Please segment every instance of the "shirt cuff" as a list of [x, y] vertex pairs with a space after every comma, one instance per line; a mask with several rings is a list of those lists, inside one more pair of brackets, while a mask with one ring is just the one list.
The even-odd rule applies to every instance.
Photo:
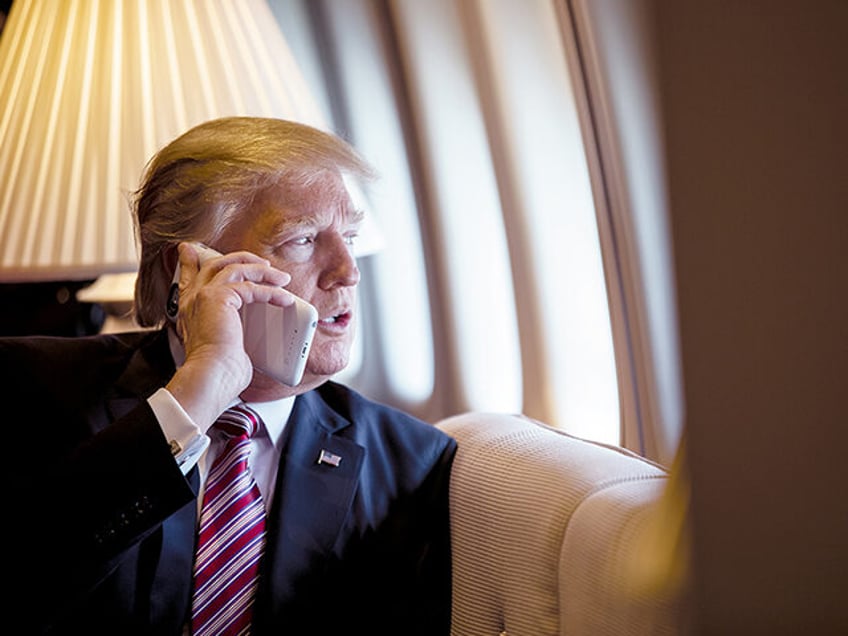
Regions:
[[207, 435], [203, 434], [179, 403], [167, 389], [161, 388], [148, 398], [148, 403], [160, 425], [174, 457], [183, 474], [186, 475], [195, 465], [210, 444], [210, 439]]

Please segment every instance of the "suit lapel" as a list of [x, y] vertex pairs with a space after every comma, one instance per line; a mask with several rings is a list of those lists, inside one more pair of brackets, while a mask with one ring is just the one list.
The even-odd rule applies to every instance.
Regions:
[[[295, 596], [294, 583], [301, 577], [318, 573], [336, 544], [343, 523], [348, 514], [355, 492], [364, 456], [364, 449], [345, 435], [349, 422], [328, 407], [317, 391], [311, 391], [297, 398], [285, 432], [286, 437], [277, 478], [274, 503], [268, 530], [269, 541], [266, 547], [264, 583], [259, 602], [263, 606], [265, 599], [275, 599], [268, 606], [273, 614]], [[319, 462], [322, 451], [326, 458]], [[270, 617], [272, 625], [278, 617]]]

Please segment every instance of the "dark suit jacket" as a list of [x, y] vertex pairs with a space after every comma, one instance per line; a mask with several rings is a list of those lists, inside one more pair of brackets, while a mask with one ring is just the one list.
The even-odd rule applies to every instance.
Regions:
[[[0, 339], [0, 363], [10, 376], [4, 385], [5, 427], [21, 422], [26, 448], [9, 478], [23, 487], [19, 503], [26, 529], [12, 542], [35, 559], [13, 575], [27, 628], [22, 633], [77, 634], [180, 634], [189, 612], [195, 537], [197, 469], [183, 477], [145, 399], [166, 382], [174, 371], [164, 331], [70, 339], [48, 338]], [[255, 610], [255, 634], [448, 634], [450, 619], [450, 553], [447, 485], [456, 443], [434, 427], [365, 398], [340, 385], [330, 382], [297, 398], [287, 427], [268, 527], [266, 554]], [[338, 468], [316, 461], [322, 449], [342, 457]]]

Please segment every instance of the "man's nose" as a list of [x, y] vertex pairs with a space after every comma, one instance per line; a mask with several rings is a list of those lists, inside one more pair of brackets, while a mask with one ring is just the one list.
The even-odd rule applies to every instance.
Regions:
[[338, 235], [330, 238], [326, 247], [325, 260], [320, 287], [328, 289], [338, 286], [353, 286], [359, 283], [360, 277], [360, 272], [353, 254], [352, 248], [344, 236]]

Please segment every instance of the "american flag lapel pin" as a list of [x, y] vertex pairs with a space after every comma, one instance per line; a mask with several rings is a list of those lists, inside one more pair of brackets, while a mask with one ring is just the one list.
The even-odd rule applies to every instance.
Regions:
[[326, 464], [333, 467], [338, 467], [342, 459], [342, 457], [323, 449], [320, 452], [317, 462], [319, 464]]

